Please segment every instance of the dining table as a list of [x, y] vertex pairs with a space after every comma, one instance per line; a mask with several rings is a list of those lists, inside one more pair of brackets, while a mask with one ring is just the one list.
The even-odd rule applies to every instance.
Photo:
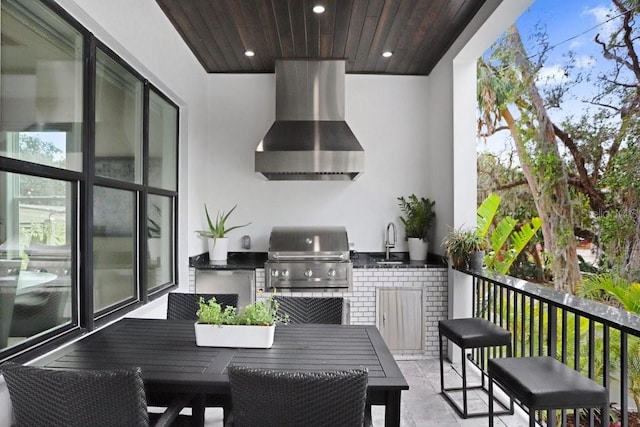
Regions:
[[[199, 347], [195, 342], [194, 321], [182, 320], [123, 318], [35, 361], [34, 365], [57, 369], [110, 369], [140, 366], [147, 393], [181, 394], [186, 393], [204, 396], [230, 396], [230, 387], [227, 369], [230, 365], [242, 365], [273, 370], [310, 372], [364, 368], [368, 370], [367, 404], [385, 406], [385, 426], [400, 426], [401, 392], [410, 388], [376, 326], [366, 325], [292, 324], [276, 326], [273, 347], [264, 349], [249, 348]], [[204, 424], [204, 411], [197, 411], [196, 425]]]

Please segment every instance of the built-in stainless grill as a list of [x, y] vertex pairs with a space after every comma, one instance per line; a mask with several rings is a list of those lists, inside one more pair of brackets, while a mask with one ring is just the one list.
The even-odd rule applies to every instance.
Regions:
[[265, 264], [265, 283], [267, 289], [287, 289], [293, 291], [317, 290], [352, 291], [352, 270], [347, 233], [345, 227], [274, 227], [271, 232], [269, 244], [268, 260]]

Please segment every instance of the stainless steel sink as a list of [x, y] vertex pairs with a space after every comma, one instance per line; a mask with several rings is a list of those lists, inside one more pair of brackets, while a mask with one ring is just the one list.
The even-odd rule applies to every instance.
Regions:
[[388, 258], [382, 257], [372, 257], [376, 264], [399, 265], [403, 263], [402, 259], [401, 259], [396, 256], [392, 255]]

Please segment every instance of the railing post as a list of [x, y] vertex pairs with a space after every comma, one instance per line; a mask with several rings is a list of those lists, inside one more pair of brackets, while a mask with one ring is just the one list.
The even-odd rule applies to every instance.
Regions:
[[[553, 304], [548, 304], [548, 320], [547, 341], [548, 355], [555, 358], [557, 350], [557, 307]], [[549, 410], [548, 413], [548, 418], [547, 425], [552, 426], [556, 426], [556, 415], [555, 411]]]
[[628, 384], [628, 362], [627, 358], [628, 346], [627, 333], [621, 330], [620, 343], [620, 389], [621, 397], [620, 395], [621, 417], [621, 426], [628, 426]]

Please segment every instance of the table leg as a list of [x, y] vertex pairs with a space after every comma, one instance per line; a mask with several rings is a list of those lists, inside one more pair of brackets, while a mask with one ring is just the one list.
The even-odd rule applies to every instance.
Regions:
[[399, 390], [397, 391], [389, 391], [386, 393], [385, 418], [385, 427], [400, 427], [401, 409], [401, 391]]
[[204, 427], [205, 409], [205, 394], [200, 394], [195, 396], [192, 402], [192, 426], [197, 427]]

